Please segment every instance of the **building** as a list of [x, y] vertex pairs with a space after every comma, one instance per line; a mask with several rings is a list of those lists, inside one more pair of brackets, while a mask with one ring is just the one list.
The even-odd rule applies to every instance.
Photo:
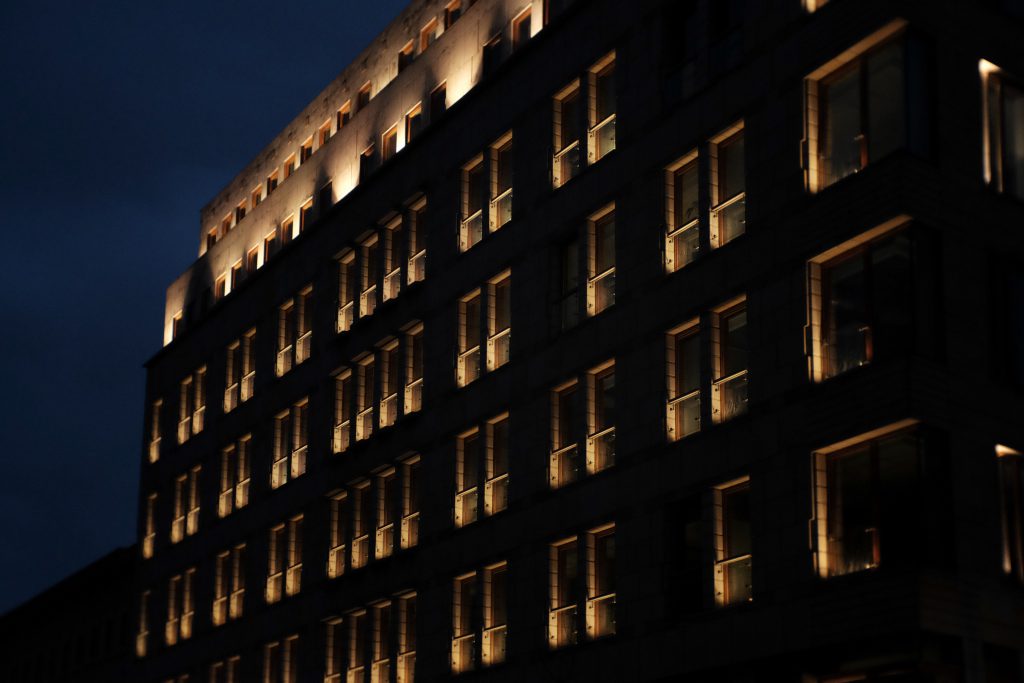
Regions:
[[11, 683], [43, 683], [73, 681], [77, 683], [128, 683], [127, 671], [132, 659], [130, 644], [133, 632], [130, 614], [133, 602], [134, 571], [138, 561], [138, 553], [134, 547], [117, 549], [28, 601], [0, 616], [0, 678]]
[[676, 681], [1020, 681], [1024, 638], [1024, 538], [1022, 534], [1024, 271], [1024, 60], [1020, 3], [907, 0], [415, 1], [202, 210], [198, 259], [168, 288], [163, 347], [148, 364], [146, 433], [140, 491], [137, 682]]

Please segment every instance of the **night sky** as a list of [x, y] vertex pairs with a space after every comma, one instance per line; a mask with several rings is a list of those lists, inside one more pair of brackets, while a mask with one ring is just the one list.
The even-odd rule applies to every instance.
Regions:
[[0, 237], [0, 603], [0, 614], [116, 547], [132, 543], [143, 424], [144, 362], [160, 349], [165, 287], [196, 258], [199, 210], [399, 13], [409, 0], [250, 2], [180, 0], [174, 3], [62, 0], [8, 0], [0, 12]]

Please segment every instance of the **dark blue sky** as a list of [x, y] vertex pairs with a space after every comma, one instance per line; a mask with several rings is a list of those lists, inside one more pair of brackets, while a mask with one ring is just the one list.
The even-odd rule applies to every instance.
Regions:
[[159, 349], [165, 288], [197, 254], [198, 211], [407, 4], [407, 0], [248, 2], [180, 0], [174, 3], [62, 0], [8, 0], [0, 12], [0, 319], [0, 614], [117, 546], [129, 544], [134, 536], [145, 360]]

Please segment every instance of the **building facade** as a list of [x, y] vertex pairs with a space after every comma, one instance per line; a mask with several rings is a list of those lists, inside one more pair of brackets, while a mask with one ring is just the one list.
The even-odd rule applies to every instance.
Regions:
[[415, 681], [1020, 681], [1024, 635], [1024, 353], [1024, 60], [1020, 3], [868, 0], [576, 0], [416, 0], [201, 212], [199, 257], [168, 290], [163, 347], [149, 363], [138, 526], [141, 566], [135, 592], [136, 681], [411, 683]]

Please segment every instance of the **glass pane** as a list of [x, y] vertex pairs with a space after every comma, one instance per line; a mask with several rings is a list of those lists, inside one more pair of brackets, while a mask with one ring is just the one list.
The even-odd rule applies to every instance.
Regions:
[[595, 235], [594, 255], [595, 259], [595, 271], [592, 276], [600, 274], [615, 266], [615, 220], [614, 213], [597, 220], [594, 231]]
[[746, 327], [747, 317], [744, 309], [724, 317], [721, 322], [722, 352], [722, 377], [726, 377], [746, 369], [747, 365], [747, 335]]
[[674, 224], [671, 229], [678, 229], [697, 219], [698, 215], [698, 167], [695, 161], [674, 172]]
[[686, 333], [686, 336], [677, 337], [675, 347], [675, 377], [674, 398], [696, 391], [700, 387], [699, 335], [695, 333]]
[[505, 419], [495, 423], [491, 426], [492, 448], [492, 454], [490, 477], [494, 477], [499, 476], [508, 472], [508, 457], [509, 423], [508, 419]]
[[904, 146], [906, 129], [903, 48], [902, 43], [892, 43], [869, 55], [867, 60], [868, 76], [868, 155], [870, 161], [874, 161], [891, 152]]
[[613, 532], [596, 537], [594, 544], [595, 548], [595, 592], [591, 597], [603, 596], [615, 592], [615, 537]]
[[495, 196], [512, 187], [513, 179], [513, 174], [512, 159], [513, 147], [511, 143], [498, 150], [497, 155], [497, 186]]
[[563, 448], [577, 441], [580, 419], [577, 408], [577, 389], [573, 387], [562, 391], [558, 395], [558, 431], [559, 441], [555, 449]]
[[913, 326], [912, 313], [913, 289], [910, 236], [904, 232], [874, 246], [871, 253], [871, 303], [874, 309], [872, 337], [873, 355], [899, 353], [909, 348], [913, 340]]
[[831, 81], [822, 84], [820, 94], [823, 120], [819, 132], [821, 139], [819, 143], [822, 169], [822, 184], [828, 185], [861, 169], [860, 78], [860, 69], [857, 65]]
[[614, 398], [615, 376], [614, 371], [600, 376], [596, 379], [595, 404], [595, 431], [601, 431], [615, 425], [615, 403]]
[[507, 623], [507, 592], [506, 588], [507, 568], [503, 568], [492, 570], [490, 580], [490, 610], [488, 628], [502, 625]]
[[614, 84], [615, 64], [613, 63], [596, 75], [595, 92], [596, 90], [596, 120], [592, 123], [596, 125], [616, 112], [616, 106]]
[[869, 444], [847, 453], [831, 457], [829, 462], [830, 478], [828, 493], [828, 531], [831, 561], [834, 574], [843, 574], [875, 566], [875, 546], [876, 520], [872, 509], [874, 492], [871, 481], [871, 446]]
[[510, 293], [511, 285], [510, 280], [507, 279], [495, 285], [494, 296], [495, 312], [494, 310], [495, 326], [494, 333], [502, 331], [510, 327]]
[[482, 209], [483, 204], [484, 186], [484, 171], [483, 164], [481, 162], [466, 172], [465, 188], [466, 194], [466, 218]]
[[459, 491], [462, 491], [476, 486], [478, 481], [479, 476], [478, 465], [480, 457], [480, 447], [481, 445], [479, 433], [465, 437], [463, 441], [462, 458], [463, 456], [462, 469], [463, 474], [461, 478]]
[[1024, 91], [1010, 84], [1003, 83], [1003, 139], [1004, 147], [1003, 152], [1004, 190], [1015, 195], [1020, 198], [1024, 198]]
[[463, 350], [467, 350], [475, 346], [479, 345], [480, 336], [481, 332], [480, 327], [480, 297], [476, 296], [464, 303], [464, 321], [465, 343]]
[[557, 577], [556, 594], [553, 601], [555, 607], [561, 607], [574, 603], [578, 596], [578, 581], [579, 575], [576, 542], [570, 542], [557, 547]]
[[750, 521], [749, 488], [745, 487], [728, 491], [723, 494], [723, 511], [725, 538], [725, 559], [733, 558], [751, 553], [751, 536]]
[[822, 336], [827, 358], [829, 375], [835, 375], [866, 363], [869, 359], [869, 341], [870, 331], [867, 312], [867, 290], [864, 255], [858, 253], [830, 267], [824, 272], [824, 287], [828, 299], [823, 313]]
[[564, 149], [578, 139], [577, 129], [579, 118], [579, 91], [577, 90], [572, 93], [560, 101], [560, 127], [559, 132], [561, 149]]
[[733, 197], [741, 192], [745, 191], [744, 137], [741, 133], [724, 142], [718, 149], [719, 204]]

